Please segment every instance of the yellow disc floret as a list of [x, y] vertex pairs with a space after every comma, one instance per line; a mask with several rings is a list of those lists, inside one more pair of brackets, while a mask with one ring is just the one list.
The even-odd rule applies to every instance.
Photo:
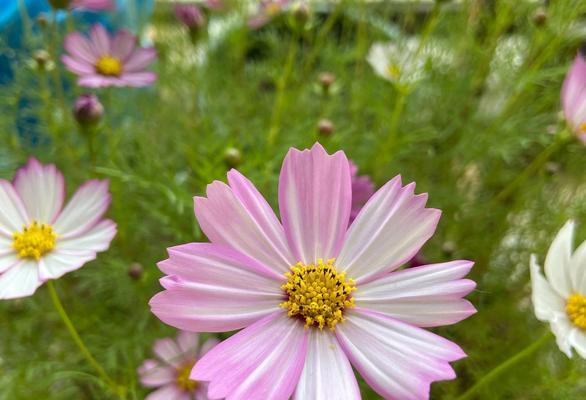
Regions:
[[394, 64], [391, 64], [387, 66], [387, 71], [391, 78], [396, 78], [400, 77], [401, 73], [401, 69], [398, 65]]
[[109, 76], [120, 76], [122, 72], [122, 64], [120, 60], [116, 58], [107, 55], [99, 58], [96, 63], [95, 67], [97, 72], [102, 75]]
[[14, 233], [12, 246], [17, 252], [19, 257], [24, 258], [33, 258], [38, 260], [46, 253], [54, 249], [57, 237], [50, 225], [44, 224], [40, 224], [35, 221], [31, 225], [24, 227], [22, 232], [18, 232]]
[[319, 258], [316, 265], [299, 263], [291, 268], [285, 275], [288, 282], [281, 286], [289, 299], [279, 305], [280, 307], [288, 309], [288, 317], [298, 316], [304, 320], [306, 329], [314, 325], [321, 330], [326, 325], [333, 331], [337, 323], [344, 321], [343, 310], [349, 307], [354, 307], [354, 300], [351, 295], [356, 289], [354, 281], [345, 277], [345, 272], [338, 273], [334, 266], [334, 258], [325, 262]]
[[571, 322], [576, 326], [586, 331], [586, 296], [579, 293], [574, 293], [568, 297], [566, 304], [566, 312]]
[[176, 379], [176, 383], [178, 387], [187, 392], [192, 392], [196, 390], [198, 386], [198, 382], [190, 379], [190, 373], [195, 363], [196, 362], [190, 362], [185, 364], [177, 369]]

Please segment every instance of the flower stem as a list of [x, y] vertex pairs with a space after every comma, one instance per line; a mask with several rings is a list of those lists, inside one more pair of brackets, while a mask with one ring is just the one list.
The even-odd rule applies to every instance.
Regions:
[[500, 364], [494, 368], [475, 384], [460, 396], [456, 400], [466, 400], [471, 399], [484, 387], [504, 372], [519, 362], [533, 354], [544, 345], [549, 342], [552, 337], [553, 339], [553, 334], [548, 330], [543, 336]]
[[56, 309], [70, 334], [73, 340], [79, 348], [84, 357], [100, 376], [120, 399], [124, 399], [121, 389], [106, 372], [93, 356], [82, 340], [76, 329], [64, 308], [61, 302], [52, 280], [48, 280], [47, 284], [52, 301]]

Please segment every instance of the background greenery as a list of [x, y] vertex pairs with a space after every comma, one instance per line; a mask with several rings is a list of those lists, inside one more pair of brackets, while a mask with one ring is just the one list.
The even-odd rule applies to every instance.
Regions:
[[[0, 176], [9, 180], [30, 155], [55, 164], [65, 173], [69, 194], [83, 181], [93, 177], [110, 178], [113, 202], [108, 215], [117, 222], [119, 232], [110, 249], [87, 266], [55, 282], [63, 301], [85, 341], [110, 374], [128, 388], [128, 399], [142, 399], [147, 392], [138, 385], [135, 370], [150, 353], [153, 340], [175, 334], [149, 312], [147, 301], [159, 290], [157, 261], [164, 259], [166, 246], [204, 239], [192, 214], [192, 196], [204, 193], [207, 182], [225, 180], [227, 147], [237, 148], [242, 156], [238, 169], [250, 178], [276, 207], [278, 171], [289, 146], [304, 148], [318, 140], [330, 151], [342, 149], [379, 185], [399, 173], [405, 182], [417, 181], [417, 192], [429, 192], [429, 205], [444, 211], [435, 237], [424, 247], [423, 255], [430, 263], [463, 258], [477, 261], [472, 276], [479, 286], [469, 297], [480, 311], [467, 321], [435, 331], [459, 343], [470, 357], [455, 364], [458, 380], [432, 384], [432, 399], [453, 399], [502, 361], [541, 336], [548, 326], [535, 320], [531, 306], [528, 261], [532, 251], [542, 260], [554, 235], [568, 218], [578, 219], [578, 240], [586, 240], [586, 149], [577, 141], [556, 142], [565, 126], [558, 113], [561, 82], [581, 42], [586, 4], [582, 1], [553, 1], [546, 7], [534, 2], [468, 0], [456, 5], [446, 1], [431, 5], [343, 1], [335, 7], [315, 8], [310, 26], [301, 32], [292, 30], [285, 15], [257, 32], [249, 32], [241, 13], [211, 16], [214, 35], [195, 48], [167, 5], [158, 5], [148, 35], [159, 49], [158, 82], [149, 89], [110, 89], [97, 91], [107, 111], [97, 134], [95, 162], [88, 155], [86, 140], [70, 114], [75, 95], [82, 92], [57, 60], [54, 70], [40, 72], [30, 60], [32, 50], [46, 48], [61, 52], [60, 40], [48, 34], [28, 37], [26, 52], [2, 48], [17, 68], [14, 82], [0, 89]], [[33, 297], [0, 303], [0, 399], [109, 399], [69, 337], [52, 305], [44, 286]], [[552, 343], [481, 392], [481, 399], [580, 399], [586, 391], [586, 362], [577, 357], [570, 361]], [[440, 47], [452, 55], [448, 68], [426, 63], [426, 77], [403, 98], [393, 85], [377, 77], [364, 59], [373, 41], [399, 41], [411, 36]], [[324, 70], [336, 74], [336, 90], [329, 96], [321, 95], [317, 77]], [[336, 130], [329, 136], [320, 135], [316, 127], [320, 118], [331, 118]], [[535, 173], [515, 179], [544, 152], [551, 155], [536, 164]], [[361, 385], [366, 400], [379, 397], [365, 385]]]

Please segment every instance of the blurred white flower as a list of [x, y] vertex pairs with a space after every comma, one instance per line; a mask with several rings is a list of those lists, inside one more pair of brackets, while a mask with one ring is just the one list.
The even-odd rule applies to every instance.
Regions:
[[535, 255], [531, 256], [532, 299], [536, 315], [539, 320], [549, 322], [552, 331], [556, 337], [557, 345], [568, 357], [572, 357], [572, 349], [573, 347], [582, 358], [586, 358], [586, 241], [581, 244], [576, 251], [572, 253], [572, 247], [575, 221], [568, 221], [560, 231], [552, 243], [545, 260], [545, 278], [542, 274]]

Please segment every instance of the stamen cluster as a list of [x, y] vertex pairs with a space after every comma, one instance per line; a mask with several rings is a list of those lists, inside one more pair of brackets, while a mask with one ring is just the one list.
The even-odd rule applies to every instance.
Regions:
[[97, 72], [102, 75], [107, 76], [120, 76], [122, 72], [122, 65], [121, 61], [116, 58], [109, 56], [103, 56], [98, 59], [95, 67]]
[[27, 227], [25, 226], [22, 232], [17, 232], [13, 234], [13, 242], [12, 247], [17, 251], [20, 258], [33, 258], [38, 260], [46, 253], [54, 249], [57, 237], [50, 225], [40, 224], [35, 221]]
[[586, 296], [579, 293], [574, 293], [568, 297], [566, 304], [566, 312], [571, 322], [578, 327], [586, 331]]
[[343, 310], [348, 307], [354, 307], [354, 300], [350, 294], [356, 290], [354, 281], [345, 277], [345, 272], [338, 273], [334, 266], [335, 259], [331, 259], [324, 263], [323, 259], [318, 259], [316, 265], [311, 264], [307, 265], [300, 262], [290, 268], [290, 272], [285, 273], [288, 282], [281, 286], [288, 297], [288, 300], [280, 304], [280, 307], [288, 309], [288, 317], [300, 316], [304, 320], [306, 329], [316, 325], [321, 331], [326, 324], [332, 331], [338, 322], [344, 321]]
[[190, 374], [194, 364], [195, 364], [195, 360], [194, 362], [189, 362], [182, 366], [177, 369], [176, 382], [177, 386], [183, 390], [187, 392], [192, 392], [196, 390], [199, 382], [190, 379]]

